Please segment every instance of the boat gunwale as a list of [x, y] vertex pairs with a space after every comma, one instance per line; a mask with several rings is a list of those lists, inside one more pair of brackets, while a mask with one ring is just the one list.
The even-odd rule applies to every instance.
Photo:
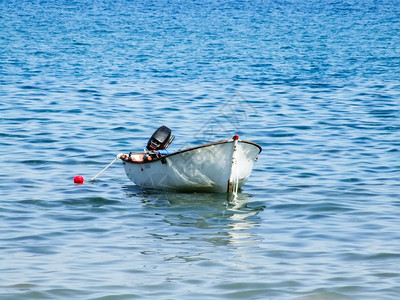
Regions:
[[[137, 164], [148, 164], [159, 161], [166, 158], [186, 152], [198, 149], [212, 146], [227, 143], [232, 143], [234, 142], [233, 138], [232, 140], [227, 140], [209, 143], [180, 150], [177, 151], [166, 155], [161, 156], [163, 157], [153, 158], [152, 160], [146, 161], [130, 161], [122, 160], [126, 163]], [[245, 143], [250, 144], [259, 148], [259, 153], [263, 152], [262, 151], [262, 147], [256, 143], [250, 141], [242, 140], [238, 140], [238, 142], [242, 142]]]

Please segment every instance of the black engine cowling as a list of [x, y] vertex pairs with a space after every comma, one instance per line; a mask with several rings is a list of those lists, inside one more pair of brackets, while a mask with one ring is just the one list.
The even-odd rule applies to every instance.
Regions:
[[163, 150], [167, 148], [174, 138], [174, 136], [171, 137], [171, 130], [167, 127], [163, 125], [163, 126], [159, 127], [153, 134], [149, 140], [146, 148], [149, 150]]

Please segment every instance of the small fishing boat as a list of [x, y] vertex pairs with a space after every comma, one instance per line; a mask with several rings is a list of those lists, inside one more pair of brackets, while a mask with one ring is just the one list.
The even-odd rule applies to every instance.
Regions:
[[170, 190], [204, 192], [229, 192], [236, 193], [244, 185], [251, 173], [253, 165], [262, 149], [260, 145], [249, 141], [239, 140], [239, 136], [235, 135], [232, 139], [215, 142], [185, 149], [170, 153], [166, 150], [175, 137], [171, 135], [171, 130], [165, 126], [160, 126], [153, 134], [149, 140], [146, 148], [143, 152], [124, 154], [119, 154], [118, 158], [122, 160], [126, 174], [135, 184], [144, 188]]

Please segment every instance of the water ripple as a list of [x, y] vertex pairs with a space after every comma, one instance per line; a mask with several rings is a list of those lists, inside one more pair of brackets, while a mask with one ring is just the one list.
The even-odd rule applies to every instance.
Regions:
[[[399, 294], [399, 186], [400, 107], [399, 6], [390, 1], [367, 1], [347, 3], [343, 1], [271, 1], [265, 3], [230, 1], [177, 3], [136, 1], [69, 2], [62, 0], [29, 3], [13, 0], [0, 3], [0, 242], [1, 297], [13, 299], [83, 298], [88, 299], [185, 299], [190, 298], [225, 299], [396, 299]], [[251, 176], [236, 200], [224, 194], [180, 193], [144, 191], [129, 182], [119, 161], [94, 183], [87, 181], [112, 161], [117, 153], [141, 150], [155, 129], [162, 124], [169, 126], [176, 138], [170, 150], [228, 138], [238, 133], [241, 138], [259, 143], [263, 148]], [[79, 173], [86, 177], [85, 185], [75, 185], [72, 178]]]

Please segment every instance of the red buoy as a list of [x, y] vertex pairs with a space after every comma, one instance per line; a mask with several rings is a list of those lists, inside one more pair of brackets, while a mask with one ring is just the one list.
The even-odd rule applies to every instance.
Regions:
[[79, 184], [83, 184], [84, 180], [84, 177], [79, 175], [78, 175], [74, 177], [74, 183]]
[[237, 134], [233, 136], [233, 140], [238, 140], [239, 138], [239, 134], [238, 136]]

